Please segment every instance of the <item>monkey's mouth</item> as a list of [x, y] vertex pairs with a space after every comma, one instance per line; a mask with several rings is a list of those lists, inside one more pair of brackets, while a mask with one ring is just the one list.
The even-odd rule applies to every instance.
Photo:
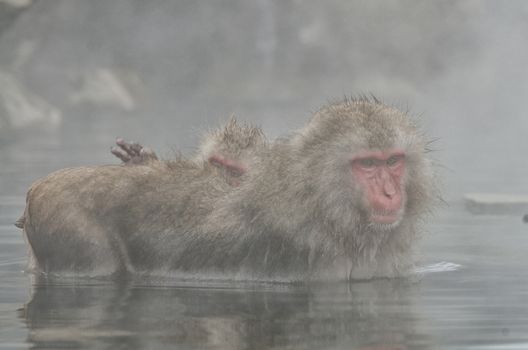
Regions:
[[383, 224], [393, 224], [398, 222], [401, 218], [401, 211], [372, 211], [370, 217], [371, 222]]

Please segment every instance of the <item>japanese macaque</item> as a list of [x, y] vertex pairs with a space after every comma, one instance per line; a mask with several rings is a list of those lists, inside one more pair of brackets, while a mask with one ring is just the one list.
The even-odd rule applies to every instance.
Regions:
[[150, 162], [148, 166], [101, 166], [64, 169], [34, 183], [28, 193], [26, 210], [20, 222], [30, 247], [32, 268], [46, 274], [102, 276], [158, 275], [186, 278], [288, 281], [354, 279], [403, 276], [413, 267], [413, 247], [418, 235], [420, 223], [436, 195], [434, 176], [423, 136], [407, 115], [376, 100], [354, 99], [331, 104], [320, 109], [305, 126], [290, 136], [275, 141], [254, 157], [251, 169], [236, 188], [217, 175], [213, 166], [201, 166], [194, 161], [182, 158], [169, 162]]
[[[206, 134], [201, 143], [200, 147], [193, 158], [199, 164], [206, 162], [217, 168], [219, 175], [223, 176], [230, 185], [237, 186], [240, 184], [240, 178], [246, 173], [250, 166], [261, 151], [268, 146], [265, 136], [260, 128], [244, 123], [240, 123], [232, 116], [225, 126], [218, 130], [214, 130]], [[153, 161], [157, 161], [158, 158], [154, 151], [136, 142], [127, 142], [121, 138], [117, 138], [116, 143], [117, 147], [113, 147], [110, 152], [123, 161], [123, 165], [145, 165]]]

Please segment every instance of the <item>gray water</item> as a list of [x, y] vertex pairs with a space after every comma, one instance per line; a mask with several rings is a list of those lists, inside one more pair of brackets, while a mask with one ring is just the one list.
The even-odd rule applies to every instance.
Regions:
[[[226, 349], [302, 348], [321, 349], [523, 349], [528, 348], [528, 260], [525, 255], [528, 244], [528, 227], [516, 216], [472, 216], [456, 201], [441, 208], [424, 233], [418, 274], [410, 279], [300, 285], [276, 284], [183, 283], [164, 281], [155, 285], [138, 282], [123, 284], [93, 280], [66, 281], [50, 284], [25, 273], [26, 253], [21, 233], [13, 224], [23, 210], [25, 189], [31, 181], [57, 168], [83, 163], [116, 162], [106, 154], [108, 147], [88, 137], [68, 138], [38, 132], [21, 135], [1, 149], [0, 194], [0, 348], [62, 349], [144, 349], [172, 348], [193, 349], [213, 348]], [[101, 137], [113, 138], [103, 131]], [[90, 149], [102, 150], [95, 155]]]
[[[473, 216], [465, 210], [461, 199], [466, 192], [528, 194], [527, 140], [528, 54], [528, 6], [525, 1], [330, 0], [326, 1], [266, 0], [190, 1], [0, 0], [0, 349], [309, 349], [528, 349], [528, 229], [519, 216]], [[174, 281], [116, 283], [98, 280], [40, 281], [25, 273], [26, 250], [20, 230], [12, 225], [23, 211], [26, 190], [33, 181], [59, 168], [91, 164], [117, 163], [108, 152], [116, 135], [137, 140], [156, 149], [162, 156], [171, 157], [175, 149], [187, 153], [195, 147], [201, 131], [215, 127], [232, 113], [260, 125], [272, 139], [300, 126], [317, 107], [340, 96], [371, 92], [391, 104], [411, 109], [431, 139], [440, 138], [433, 144], [446, 205], [440, 206], [423, 233], [417, 275], [407, 279], [301, 285], [275, 284], [185, 283]]]

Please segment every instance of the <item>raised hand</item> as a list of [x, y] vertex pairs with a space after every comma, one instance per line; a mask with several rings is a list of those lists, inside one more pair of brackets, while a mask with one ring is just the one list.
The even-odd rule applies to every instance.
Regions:
[[126, 165], [132, 165], [145, 164], [149, 162], [154, 160], [158, 160], [158, 158], [154, 151], [149, 148], [144, 147], [140, 144], [136, 142], [128, 142], [121, 138], [117, 138], [116, 143], [117, 147], [115, 146], [111, 148], [111, 153], [120, 159]]

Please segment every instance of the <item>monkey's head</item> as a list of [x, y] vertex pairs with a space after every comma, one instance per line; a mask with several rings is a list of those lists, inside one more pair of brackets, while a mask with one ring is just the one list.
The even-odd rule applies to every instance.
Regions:
[[299, 157], [303, 159], [302, 166], [307, 173], [312, 191], [319, 194], [316, 201], [325, 214], [325, 219], [347, 225], [365, 224], [377, 230], [389, 230], [399, 226], [406, 218], [414, 217], [426, 208], [433, 189], [431, 171], [429, 161], [425, 158], [426, 144], [409, 117], [397, 109], [385, 106], [376, 100], [359, 99], [335, 103], [321, 109], [294, 139]]
[[208, 133], [204, 138], [197, 157], [201, 161], [206, 161], [220, 171], [231, 185], [235, 186], [239, 185], [239, 178], [243, 175], [250, 169], [255, 157], [259, 151], [267, 146], [267, 141], [261, 129], [251, 125], [239, 122], [232, 116], [223, 128]]

